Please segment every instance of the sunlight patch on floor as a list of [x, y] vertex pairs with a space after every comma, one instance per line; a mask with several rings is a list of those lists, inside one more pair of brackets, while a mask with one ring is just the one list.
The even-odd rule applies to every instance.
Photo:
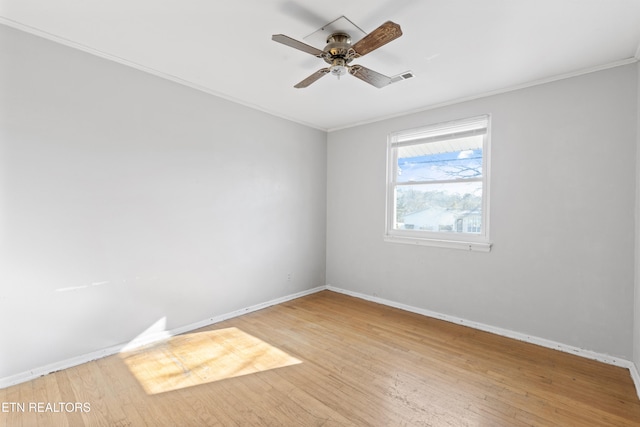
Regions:
[[147, 394], [156, 394], [235, 377], [298, 364], [302, 362], [273, 346], [237, 328], [234, 327], [175, 336], [154, 345], [120, 353], [121, 358], [144, 389]]

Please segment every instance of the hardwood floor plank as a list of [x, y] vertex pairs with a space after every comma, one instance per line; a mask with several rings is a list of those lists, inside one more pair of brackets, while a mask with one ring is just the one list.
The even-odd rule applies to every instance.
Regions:
[[90, 402], [92, 412], [48, 413], [0, 413], [0, 427], [26, 425], [193, 426], [360, 426], [481, 425], [504, 426], [555, 425], [640, 426], [640, 405], [628, 370], [571, 355], [328, 291], [324, 291], [229, 320], [140, 349], [94, 361], [0, 391], [1, 402]]
[[24, 404], [20, 399], [21, 387], [31, 387], [30, 381], [19, 386], [10, 387], [4, 390], [4, 400], [0, 404], [2, 407], [2, 412], [0, 412], [0, 423], [4, 423], [5, 426], [10, 427], [19, 427], [23, 425], [23, 419], [22, 414], [20, 411], [20, 407], [16, 404]]
[[[7, 427], [8, 425], [8, 413], [4, 411], [8, 410], [8, 408], [0, 407], [0, 427]], [[7, 388], [3, 388], [5, 389], [0, 389], [0, 405], [5, 404], [9, 402], [7, 395]]]
[[114, 425], [119, 426], [124, 426], [129, 425], [140, 426], [153, 425], [146, 422], [151, 420], [151, 416], [148, 405], [136, 405], [136, 400], [141, 391], [140, 385], [126, 369], [123, 363], [117, 363], [116, 359], [107, 358], [94, 361], [101, 375], [104, 386], [109, 388], [104, 392], [107, 394], [118, 396], [118, 399], [109, 400], [108, 405], [119, 405], [124, 418], [116, 420]]
[[[334, 425], [347, 426], [352, 425], [352, 421], [337, 413], [329, 406], [325, 405], [314, 396], [314, 390], [307, 387], [303, 388], [298, 387], [291, 382], [289, 375], [285, 372], [281, 373], [277, 370], [264, 379], [273, 387], [280, 399], [286, 402], [291, 402], [291, 405], [286, 405], [282, 410], [286, 412], [291, 412], [302, 425], [309, 426], [330, 426]], [[293, 367], [290, 369], [297, 369]]]
[[[75, 395], [74, 388], [81, 387], [82, 381], [78, 381], [75, 369], [76, 367], [56, 372], [52, 374], [54, 377], [59, 390], [60, 402], [75, 402], [79, 401]], [[64, 418], [70, 426], [84, 425], [82, 414], [78, 412], [74, 411], [69, 413], [61, 412], [55, 413], [56, 418]], [[57, 403], [54, 401], [47, 401], [52, 404]], [[92, 405], [93, 405], [93, 402], [88, 402]]]

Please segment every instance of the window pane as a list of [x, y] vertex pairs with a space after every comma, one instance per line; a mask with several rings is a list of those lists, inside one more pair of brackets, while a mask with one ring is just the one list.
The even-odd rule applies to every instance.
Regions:
[[471, 233], [477, 234], [481, 232], [482, 208], [482, 182], [473, 181], [458, 183], [438, 183], [400, 186], [396, 187], [395, 198], [396, 221], [394, 227], [395, 229], [418, 230], [438, 232]]
[[397, 182], [410, 182], [482, 178], [482, 162], [483, 154], [482, 149], [484, 137], [480, 135], [443, 141], [401, 146], [397, 147]]

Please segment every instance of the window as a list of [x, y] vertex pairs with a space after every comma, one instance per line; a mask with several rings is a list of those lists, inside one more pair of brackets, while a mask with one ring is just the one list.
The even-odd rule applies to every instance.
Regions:
[[389, 134], [388, 148], [387, 221], [385, 239], [389, 241], [485, 251], [491, 249], [488, 238], [489, 156], [489, 116], [475, 117]]

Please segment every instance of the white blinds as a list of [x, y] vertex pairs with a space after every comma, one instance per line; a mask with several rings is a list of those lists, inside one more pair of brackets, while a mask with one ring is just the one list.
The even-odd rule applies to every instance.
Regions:
[[[487, 134], [488, 120], [488, 115], [484, 115], [453, 122], [447, 122], [425, 127], [397, 132], [390, 134], [392, 147], [399, 147], [455, 140], [465, 140], [473, 144], [478, 140], [473, 136], [481, 136]], [[434, 147], [435, 151], [445, 152], [439, 150]]]

